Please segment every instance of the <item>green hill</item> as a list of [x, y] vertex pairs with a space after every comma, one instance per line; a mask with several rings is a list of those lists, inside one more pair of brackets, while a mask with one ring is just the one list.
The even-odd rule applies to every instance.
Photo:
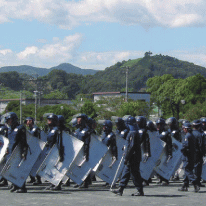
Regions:
[[107, 68], [103, 71], [98, 72], [88, 80], [85, 86], [89, 92], [106, 91], [120, 91], [125, 89], [126, 77], [125, 73], [126, 71], [126, 67], [129, 67], [128, 78], [128, 85], [129, 91], [135, 92], [144, 90], [146, 86], [146, 81], [150, 78], [157, 75], [161, 76], [165, 74], [172, 74], [176, 78], [186, 78], [190, 76], [196, 75], [198, 73], [202, 74], [206, 79], [206, 69], [203, 67], [195, 65], [195, 64], [184, 61], [179, 60], [175, 58], [169, 56], [165, 56], [160, 54], [161, 55], [150, 56], [146, 56], [142, 58], [126, 61], [119, 62], [112, 66]]
[[[38, 84], [38, 90], [43, 91], [46, 96], [53, 91], [54, 93], [58, 91], [61, 92], [61, 95], [73, 99], [78, 93], [89, 94], [96, 92], [125, 91], [126, 79], [126, 68], [128, 68], [128, 91], [131, 92], [146, 91], [146, 83], [149, 78], [156, 76], [161, 76], [165, 74], [172, 74], [174, 78], [182, 78], [184, 79], [190, 76], [193, 76], [199, 73], [206, 78], [206, 69], [200, 66], [168, 56], [160, 55], [151, 56], [146, 54], [143, 58], [119, 62], [109, 67], [102, 71], [88, 70], [82, 69], [75, 67], [70, 64], [60, 64], [59, 66], [48, 69], [37, 68], [29, 66], [9, 67], [0, 68], [0, 84], [10, 89], [18, 91], [22, 89], [32, 92], [36, 89], [36, 81], [30, 81], [31, 77], [30, 74], [39, 73]], [[5, 68], [16, 69], [16, 71], [4, 70]]]
[[82, 69], [71, 64], [67, 63], [63, 63], [55, 67], [49, 68], [50, 69], [34, 67], [26, 65], [16, 66], [11, 66], [1, 67], [0, 69], [0, 73], [5, 72], [15, 71], [19, 73], [24, 73], [28, 75], [38, 74], [40, 76], [44, 76], [51, 72], [51, 71], [55, 69], [67, 71], [65, 72], [70, 73], [86, 75], [92, 75], [96, 73], [97, 71], [98, 70], [86, 69]]

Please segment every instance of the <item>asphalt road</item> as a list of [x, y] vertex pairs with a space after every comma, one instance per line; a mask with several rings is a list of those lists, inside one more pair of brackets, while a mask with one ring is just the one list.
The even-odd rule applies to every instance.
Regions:
[[34, 186], [31, 184], [27, 184], [28, 192], [23, 194], [13, 193], [10, 192], [7, 187], [0, 187], [0, 205], [5, 206], [37, 206], [48, 206], [68, 205], [77, 206], [122, 206], [141, 206], [148, 206], [146, 205], [152, 206], [156, 205], [167, 206], [175, 206], [173, 205], [182, 206], [182, 205], [187, 206], [193, 205], [194, 206], [206, 205], [206, 187], [201, 189], [198, 193], [193, 192], [193, 186], [191, 185], [188, 192], [179, 192], [177, 188], [180, 188], [182, 184], [181, 180], [176, 182], [172, 182], [167, 186], [161, 186], [156, 184], [156, 179], [153, 179], [153, 182], [148, 186], [144, 187], [145, 196], [141, 197], [134, 197], [130, 195], [136, 191], [131, 180], [128, 185], [124, 192], [123, 196], [118, 196], [110, 192], [108, 187], [102, 186], [105, 184], [100, 180], [96, 181], [87, 189], [81, 189], [73, 188], [73, 184], [69, 187], [63, 186], [61, 191], [47, 191], [43, 189], [49, 184], [44, 182], [41, 186]]

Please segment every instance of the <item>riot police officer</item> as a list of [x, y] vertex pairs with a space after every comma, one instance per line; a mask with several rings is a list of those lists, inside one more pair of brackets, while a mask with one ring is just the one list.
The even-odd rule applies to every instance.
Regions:
[[[81, 113], [76, 115], [76, 121], [77, 119], [75, 126], [76, 124], [77, 129], [74, 133], [74, 136], [80, 140], [84, 142], [84, 157], [87, 162], [89, 159], [89, 150], [91, 135], [89, 128], [87, 125], [87, 121], [88, 119], [87, 115]], [[88, 188], [90, 181], [91, 183], [90, 176], [89, 174], [88, 176], [85, 180], [83, 184], [84, 185], [78, 186], [80, 185], [76, 185], [73, 187], [77, 187], [79, 186], [81, 188]]]
[[[54, 144], [58, 143], [59, 141], [60, 132], [58, 126], [58, 119], [57, 115], [53, 114], [49, 114], [47, 117], [47, 124], [49, 128], [47, 136], [47, 140], [46, 145], [48, 151], [48, 153], [51, 148], [52, 148]], [[51, 184], [51, 185], [45, 188], [45, 190], [51, 190], [55, 188], [55, 185]], [[61, 149], [59, 145], [58, 144], [59, 152], [60, 153], [62, 152], [60, 152], [62, 148]]]
[[126, 143], [125, 154], [124, 152], [125, 157], [124, 162], [125, 166], [123, 170], [119, 186], [120, 186], [118, 190], [113, 190], [112, 192], [118, 195], [122, 196], [123, 192], [129, 181], [130, 177], [131, 174], [133, 181], [133, 182], [137, 190], [137, 192], [131, 195], [134, 196], [144, 196], [143, 188], [142, 183], [142, 179], [140, 173], [140, 169], [139, 169], [141, 158], [141, 148], [139, 135], [138, 130], [138, 126], [137, 126], [135, 118], [131, 116], [130, 116], [125, 120], [130, 130], [126, 138]]
[[124, 139], [126, 139], [127, 135], [129, 131], [129, 130], [126, 126], [124, 120], [122, 118], [118, 117], [115, 121], [115, 122], [117, 129], [116, 127], [116, 132], [118, 136]]
[[112, 126], [113, 128], [112, 122], [109, 120], [105, 120], [103, 124], [103, 128], [102, 141], [106, 146], [111, 148], [112, 157], [113, 159], [117, 159], [117, 150], [116, 141], [116, 137], [113, 131], [112, 130]]
[[[171, 117], [167, 119], [166, 122], [169, 127], [168, 132], [171, 137], [180, 142], [182, 141], [181, 138], [179, 131], [178, 124], [178, 122], [176, 118], [175, 117]], [[172, 178], [173, 181], [179, 180], [179, 170], [180, 172], [179, 168], [175, 173], [175, 174]]]
[[181, 142], [181, 139], [179, 133], [178, 123], [176, 118], [174, 117], [170, 117], [167, 121], [167, 123], [169, 127], [168, 132], [170, 133], [171, 137], [172, 137], [178, 141]]
[[193, 134], [192, 130], [191, 125], [190, 123], [184, 123], [182, 126], [185, 133], [185, 136], [183, 140], [182, 141], [182, 147], [181, 151], [183, 155], [182, 157], [184, 172], [184, 178], [182, 187], [177, 191], [188, 191], [189, 184], [189, 180], [194, 186], [195, 192], [198, 192], [200, 188], [199, 187], [197, 184], [197, 180], [193, 172], [195, 162], [196, 146], [196, 139]]
[[201, 181], [201, 177], [203, 161], [203, 158], [205, 154], [205, 145], [204, 134], [201, 133], [201, 121], [199, 120], [195, 120], [192, 122], [193, 130], [192, 132], [196, 140], [196, 146], [195, 163], [194, 167], [195, 171], [195, 174], [197, 178], [198, 184], [199, 186], [204, 187], [206, 186], [204, 185], [202, 185], [200, 181]]
[[[151, 156], [150, 147], [150, 141], [149, 136], [147, 132], [147, 121], [145, 117], [143, 116], [136, 116], [135, 118], [139, 128], [138, 133], [139, 131], [140, 140], [142, 147], [143, 152], [143, 156], [142, 161], [146, 162], [149, 157]], [[145, 185], [149, 186], [149, 181], [145, 180], [143, 180]]]
[[151, 120], [148, 120], [147, 123], [147, 128], [146, 126], [147, 130], [148, 130], [152, 132], [155, 131], [157, 131], [157, 129], [154, 124]]
[[143, 160], [145, 161], [151, 156], [150, 147], [150, 143], [149, 136], [147, 132], [147, 121], [145, 117], [143, 116], [136, 116], [135, 118], [139, 128], [138, 133], [139, 131], [140, 140], [143, 147], [144, 156]]
[[[34, 119], [32, 117], [28, 117], [25, 119], [26, 125], [27, 126], [30, 133], [34, 136], [40, 139], [41, 139], [40, 132], [41, 132], [39, 128], [39, 127], [34, 124]], [[33, 183], [33, 185], [37, 185], [42, 184], [41, 178], [38, 174], [36, 177], [36, 178], [30, 175], [30, 181], [27, 183]]]
[[[166, 132], [165, 125], [165, 120], [162, 118], [158, 118], [155, 123], [156, 123], [157, 130], [159, 134], [159, 138], [166, 143], [166, 147], [167, 163], [172, 157], [172, 141], [170, 133], [167, 130]], [[165, 185], [165, 186], [169, 184], [169, 181], [158, 175], [160, 179], [160, 181], [156, 183], [160, 184]], [[163, 180], [166, 183], [162, 183]]]
[[[7, 159], [9, 158], [12, 152], [17, 145], [19, 145], [20, 146], [21, 156], [26, 159], [28, 148], [28, 146], [26, 138], [26, 128], [18, 123], [18, 118], [15, 112], [9, 112], [5, 117], [7, 128], [8, 126], [8, 135], [9, 143]], [[10, 191], [11, 192], [22, 193], [26, 193], [27, 191], [25, 184], [25, 182], [22, 188], [17, 187], [19, 186], [13, 185]]]

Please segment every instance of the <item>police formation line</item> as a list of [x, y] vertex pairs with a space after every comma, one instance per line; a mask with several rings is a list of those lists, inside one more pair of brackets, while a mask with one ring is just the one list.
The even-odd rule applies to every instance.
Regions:
[[[23, 193], [27, 193], [26, 181], [30, 175], [30, 182], [34, 185], [42, 184], [41, 179], [42, 177], [51, 183], [45, 190], [61, 190], [62, 183], [70, 185], [70, 179], [77, 184], [73, 187], [87, 188], [93, 179], [97, 176], [104, 181], [111, 188], [111, 192], [121, 196], [131, 177], [137, 191], [131, 196], [144, 196], [143, 184], [149, 185], [152, 177], [156, 176], [159, 180], [158, 184], [164, 185], [168, 185], [170, 180], [179, 179], [179, 174], [182, 168], [184, 172], [183, 186], [178, 191], [188, 191], [189, 184], [194, 185], [194, 192], [199, 192], [200, 188], [204, 186], [201, 181], [206, 179], [206, 168], [204, 163], [205, 149], [206, 119], [196, 120], [191, 123], [187, 121], [182, 122], [182, 126], [180, 129], [176, 119], [172, 117], [167, 120], [160, 118], [154, 122], [148, 121], [142, 116], [133, 117], [129, 115], [116, 118], [115, 122], [117, 131], [113, 132], [113, 123], [109, 120], [104, 120], [103, 125], [103, 133], [99, 137], [95, 130], [96, 124], [95, 120], [84, 114], [79, 114], [75, 115], [71, 122], [72, 126], [76, 128], [75, 132], [71, 132], [65, 125], [64, 119], [63, 115], [48, 114], [47, 119], [48, 131], [41, 131], [34, 123], [34, 119], [31, 117], [26, 118], [26, 126], [19, 124], [17, 116], [13, 111], [5, 114], [1, 121], [0, 134], [0, 159], [1, 181], [0, 186], [5, 186], [10, 188], [10, 192]], [[114, 189], [115, 183], [119, 180], [119, 189]]]

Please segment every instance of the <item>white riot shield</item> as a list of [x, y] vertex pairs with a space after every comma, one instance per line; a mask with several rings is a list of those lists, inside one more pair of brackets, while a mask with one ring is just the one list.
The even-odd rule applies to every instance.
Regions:
[[[164, 149], [165, 145], [165, 143], [157, 137], [158, 133], [155, 131], [156, 132], [152, 132], [148, 131], [148, 133], [150, 140], [150, 145], [151, 157], [149, 157], [147, 161], [144, 161], [144, 160], [140, 162], [140, 169], [141, 177], [146, 180], [147, 180], [152, 176], [154, 172], [154, 168], [158, 163], [161, 155]], [[143, 156], [143, 152], [142, 150], [142, 154]]]
[[202, 171], [202, 176], [201, 176], [203, 180], [206, 180], [206, 158], [205, 156], [203, 160]]
[[[1, 172], [6, 162], [6, 153], [9, 143], [9, 139], [1, 135], [0, 136], [0, 172]], [[0, 178], [2, 177], [1, 175]]]
[[40, 139], [45, 142], [47, 142], [47, 133], [43, 131], [41, 131], [40, 134]]
[[172, 155], [173, 157], [167, 163], [167, 158], [165, 148], [160, 157], [159, 161], [159, 165], [158, 165], [154, 168], [155, 172], [164, 178], [168, 180], [171, 178], [171, 177], [180, 166], [180, 165], [182, 161], [182, 155], [181, 151], [182, 145], [180, 142], [173, 138], [172, 139], [173, 148]]
[[9, 139], [1, 135], [0, 136], [0, 163], [2, 161], [6, 153], [9, 143]]
[[63, 132], [62, 137], [62, 141], [64, 148], [64, 161], [60, 163], [59, 151], [56, 144], [55, 144], [41, 165], [37, 172], [38, 174], [39, 175], [50, 182], [55, 185], [58, 185], [65, 175], [69, 167], [76, 157], [83, 146], [83, 142], [65, 132]]
[[[50, 149], [51, 148], [44, 147], [44, 148], [39, 155], [36, 161], [31, 170], [30, 175], [34, 177], [37, 175], [37, 171], [44, 160], [48, 154]], [[47, 138], [47, 134], [43, 131], [41, 131], [41, 140], [44, 142], [46, 142]]]
[[[110, 150], [108, 150], [104, 157], [103, 157], [98, 165], [98, 167], [95, 172], [96, 175], [104, 181], [110, 184], [111, 186], [112, 182], [114, 185], [120, 175], [124, 167], [124, 161], [121, 161], [123, 154], [123, 148], [126, 142], [126, 140], [120, 137], [116, 136], [116, 143], [118, 152], [118, 156], [116, 161], [114, 162], [112, 162], [112, 155]], [[117, 167], [118, 168], [118, 172], [117, 169]], [[116, 173], [117, 170], [117, 174]]]
[[28, 132], [27, 133], [27, 142], [29, 146], [29, 147], [26, 159], [22, 159], [21, 155], [20, 148], [19, 146], [16, 147], [7, 161], [1, 173], [2, 176], [6, 179], [19, 187], [22, 187], [30, 173], [31, 170], [38, 157], [45, 145], [45, 143], [37, 138], [33, 136]]
[[91, 138], [89, 149], [89, 160], [87, 161], [85, 161], [84, 156], [84, 152], [83, 147], [80, 151], [75, 159], [70, 166], [66, 175], [72, 179], [73, 181], [79, 185], [81, 185], [83, 182], [87, 177], [91, 171], [100, 160], [105, 154], [108, 150], [107, 146], [105, 145], [100, 141], [99, 141], [95, 135], [92, 135]]

